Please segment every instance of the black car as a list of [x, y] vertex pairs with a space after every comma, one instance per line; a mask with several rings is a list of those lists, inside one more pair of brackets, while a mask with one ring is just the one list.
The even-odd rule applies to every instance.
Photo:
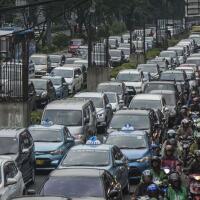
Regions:
[[50, 102], [56, 99], [56, 93], [55, 89], [51, 80], [45, 79], [31, 79], [32, 83], [33, 82], [36, 92], [36, 101], [37, 107], [41, 107], [46, 105]]
[[73, 168], [68, 169], [58, 169], [52, 172], [43, 186], [39, 194], [45, 196], [52, 195], [56, 196], [58, 195], [66, 197], [75, 198], [81, 197], [84, 199], [95, 197], [104, 200], [122, 200], [122, 193], [121, 186], [109, 172], [104, 170], [99, 169]]
[[22, 173], [23, 178], [25, 183], [34, 183], [35, 179], [35, 170], [34, 165], [35, 161], [34, 154], [34, 145], [32, 137], [29, 132], [28, 130], [23, 128], [24, 129], [0, 129], [0, 156], [5, 156], [9, 155], [16, 163], [19, 169]]

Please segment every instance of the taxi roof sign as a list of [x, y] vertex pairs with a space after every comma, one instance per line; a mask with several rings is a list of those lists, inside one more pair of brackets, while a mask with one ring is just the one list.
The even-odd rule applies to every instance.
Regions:
[[41, 125], [46, 126], [50, 126], [54, 125], [52, 121], [49, 121], [48, 119], [46, 120], [41, 122]]
[[123, 126], [121, 130], [124, 131], [134, 131], [134, 127], [130, 124], [125, 124], [124, 127]]
[[100, 145], [101, 143], [97, 138], [96, 136], [92, 136], [94, 137], [90, 137], [89, 140], [87, 140], [86, 144], [89, 145]]

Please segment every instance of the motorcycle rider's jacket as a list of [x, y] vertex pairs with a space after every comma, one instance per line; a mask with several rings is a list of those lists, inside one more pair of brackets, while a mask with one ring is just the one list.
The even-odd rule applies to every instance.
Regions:
[[183, 186], [181, 186], [179, 190], [175, 190], [171, 187], [173, 186], [169, 186], [168, 190], [167, 191], [167, 200], [187, 200], [188, 198], [187, 189]]

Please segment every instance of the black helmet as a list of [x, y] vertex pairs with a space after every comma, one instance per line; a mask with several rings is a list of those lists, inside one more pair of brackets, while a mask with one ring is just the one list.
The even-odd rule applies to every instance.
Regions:
[[167, 133], [167, 137], [168, 139], [173, 138], [177, 137], [176, 136], [176, 133], [174, 129], [169, 129]]
[[154, 161], [155, 163], [155, 161], [159, 163], [160, 166], [161, 164], [161, 159], [157, 156], [153, 156], [151, 159], [151, 165], [152, 165]]

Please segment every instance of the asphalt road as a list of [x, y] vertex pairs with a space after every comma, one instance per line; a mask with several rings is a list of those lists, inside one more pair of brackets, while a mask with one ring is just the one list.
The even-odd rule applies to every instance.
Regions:
[[[30, 186], [28, 189], [34, 189], [36, 192], [37, 194], [40, 190], [40, 189], [42, 186], [44, 182], [48, 176], [49, 173], [47, 172], [39, 172], [41, 173], [37, 173], [36, 178], [35, 184]], [[125, 197], [124, 195], [124, 200], [130, 200], [130, 195], [126, 195]], [[136, 186], [132, 185], [131, 187], [131, 191], [134, 191]]]

